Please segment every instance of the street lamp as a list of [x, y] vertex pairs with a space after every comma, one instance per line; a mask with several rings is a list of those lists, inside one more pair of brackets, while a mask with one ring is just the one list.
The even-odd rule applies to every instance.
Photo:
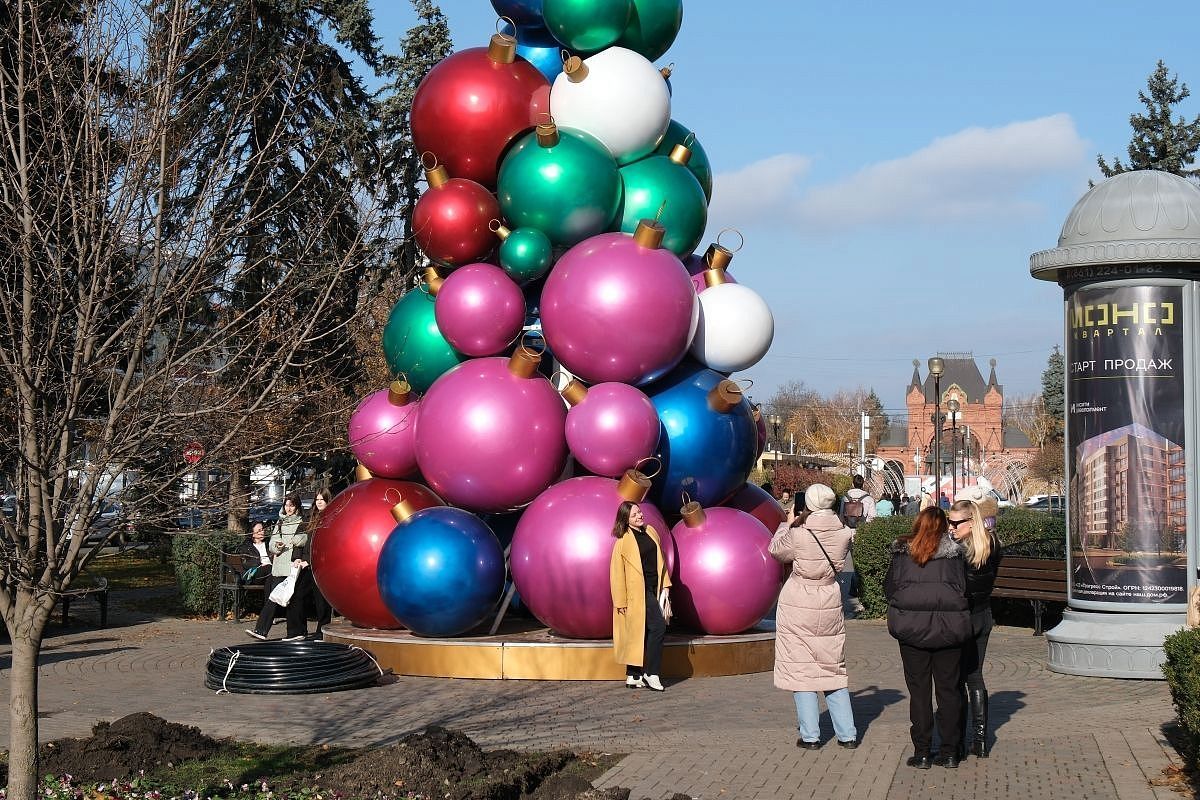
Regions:
[[961, 406], [959, 402], [956, 398], [951, 398], [948, 402], [948, 406], [952, 428], [952, 463], [951, 467], [952, 473], [952, 495], [957, 496], [958, 456], [957, 419]]
[[852, 442], [848, 442], [846, 447], [847, 451], [850, 474], [853, 476], [854, 472], [854, 445]]
[[930, 357], [927, 362], [930, 375], [934, 376], [935, 388], [935, 409], [934, 422], [936, 427], [934, 447], [934, 462], [937, 475], [935, 482], [935, 502], [940, 503], [940, 489], [942, 473], [941, 458], [941, 440], [942, 418], [940, 411], [940, 380], [944, 370], [944, 360], [939, 357]]
[[777, 414], [772, 414], [769, 419], [772, 429], [772, 435], [774, 444], [775, 456], [775, 472], [774, 479], [778, 480], [778, 470], [780, 454], [779, 427], [782, 421], [781, 417]]

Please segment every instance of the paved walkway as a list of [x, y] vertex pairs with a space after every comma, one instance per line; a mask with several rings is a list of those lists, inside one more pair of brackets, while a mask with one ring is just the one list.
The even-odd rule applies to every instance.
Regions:
[[[855, 752], [829, 745], [816, 752], [795, 749], [795, 717], [790, 695], [773, 688], [770, 674], [687, 680], [670, 686], [665, 694], [627, 690], [617, 682], [505, 682], [400, 678], [390, 685], [356, 692], [304, 697], [216, 696], [202, 685], [209, 648], [250, 641], [233, 623], [148, 618], [124, 609], [117, 597], [109, 629], [98, 630], [89, 604], [81, 605], [70, 630], [51, 625], [40, 674], [42, 739], [87, 735], [93, 722], [143, 710], [223, 736], [235, 736], [268, 742], [386, 744], [433, 723], [460, 729], [487, 747], [543, 748], [565, 746], [577, 750], [631, 754], [598, 780], [597, 785], [631, 787], [633, 798], [663, 799], [678, 791], [697, 798], [854, 798], [1015, 798], [1086, 797], [1094, 800], [1179, 797], [1149, 783], [1178, 757], [1162, 737], [1162, 726], [1174, 717], [1164, 682], [1107, 680], [1057, 675], [1044, 668], [1045, 642], [1025, 629], [999, 628], [992, 634], [987, 666], [996, 743], [990, 760], [968, 759], [959, 770], [916, 771], [902, 765], [908, 755], [907, 708], [897, 648], [879, 621], [849, 622], [849, 667], [857, 721], [864, 742]], [[7, 696], [11, 650], [0, 643], [0, 692]], [[8, 715], [0, 715], [0, 744], [8, 740]]]

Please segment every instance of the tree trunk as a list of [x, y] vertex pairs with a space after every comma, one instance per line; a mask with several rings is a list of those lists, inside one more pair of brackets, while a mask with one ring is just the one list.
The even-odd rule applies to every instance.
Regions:
[[230, 465], [226, 528], [230, 531], [245, 533], [247, 528], [247, 518], [249, 475], [249, 469], [241, 460], [236, 460]]
[[9, 770], [7, 796], [11, 800], [37, 800], [39, 787], [38, 756], [39, 737], [38, 716], [38, 661], [45, 621], [48, 615], [33, 607], [34, 599], [20, 590], [14, 616], [16, 624], [9, 627], [12, 644], [12, 664], [10, 676], [10, 733], [8, 765]]

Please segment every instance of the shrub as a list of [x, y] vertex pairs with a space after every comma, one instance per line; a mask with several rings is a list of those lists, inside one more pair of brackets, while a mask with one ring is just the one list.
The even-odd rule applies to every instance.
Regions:
[[217, 607], [217, 588], [220, 577], [220, 561], [222, 551], [233, 551], [244, 541], [244, 535], [228, 530], [208, 533], [181, 533], [174, 536], [172, 544], [172, 559], [183, 605], [190, 611], [204, 615], [215, 614]]
[[1187, 762], [1194, 768], [1200, 763], [1200, 629], [1184, 629], [1166, 637], [1164, 641], [1165, 662], [1162, 668], [1171, 692], [1172, 699], [1183, 734], [1185, 747], [1182, 754]]
[[[894, 540], [910, 531], [913, 517], [897, 516], [876, 518], [857, 528], [853, 556], [860, 583], [860, 600], [864, 607], [863, 617], [881, 617], [886, 614], [887, 606], [883, 593], [883, 584], [890, 562], [890, 545]], [[1062, 539], [1065, 535], [1065, 521], [1062, 515], [1024, 509], [1013, 508], [1005, 510], [997, 519], [996, 531], [1002, 542], [1008, 545], [1023, 541], [1042, 539]]]

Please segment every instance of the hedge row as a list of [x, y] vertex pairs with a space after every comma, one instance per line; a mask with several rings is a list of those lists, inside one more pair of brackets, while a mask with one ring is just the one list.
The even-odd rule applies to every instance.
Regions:
[[217, 587], [220, 581], [220, 563], [222, 551], [229, 552], [236, 550], [245, 540], [245, 534], [228, 531], [218, 531], [205, 533], [182, 533], [174, 535], [172, 543], [172, 556], [182, 604], [191, 612], [201, 615], [215, 614], [217, 607]]
[[1186, 628], [1164, 638], [1165, 663], [1162, 668], [1168, 684], [1184, 740], [1181, 754], [1194, 770], [1200, 763], [1200, 629]]
[[[855, 566], [860, 578], [860, 598], [865, 610], [861, 617], [882, 617], [886, 615], [887, 606], [883, 593], [883, 584], [890, 561], [890, 545], [897, 538], [910, 532], [913, 517], [893, 516], [875, 519], [857, 529], [853, 552]], [[1063, 516], [1044, 512], [1015, 508], [1005, 510], [998, 516], [996, 530], [1001, 542], [1008, 544], [1035, 539], [1052, 538], [1062, 539], [1065, 535], [1065, 522]]]

